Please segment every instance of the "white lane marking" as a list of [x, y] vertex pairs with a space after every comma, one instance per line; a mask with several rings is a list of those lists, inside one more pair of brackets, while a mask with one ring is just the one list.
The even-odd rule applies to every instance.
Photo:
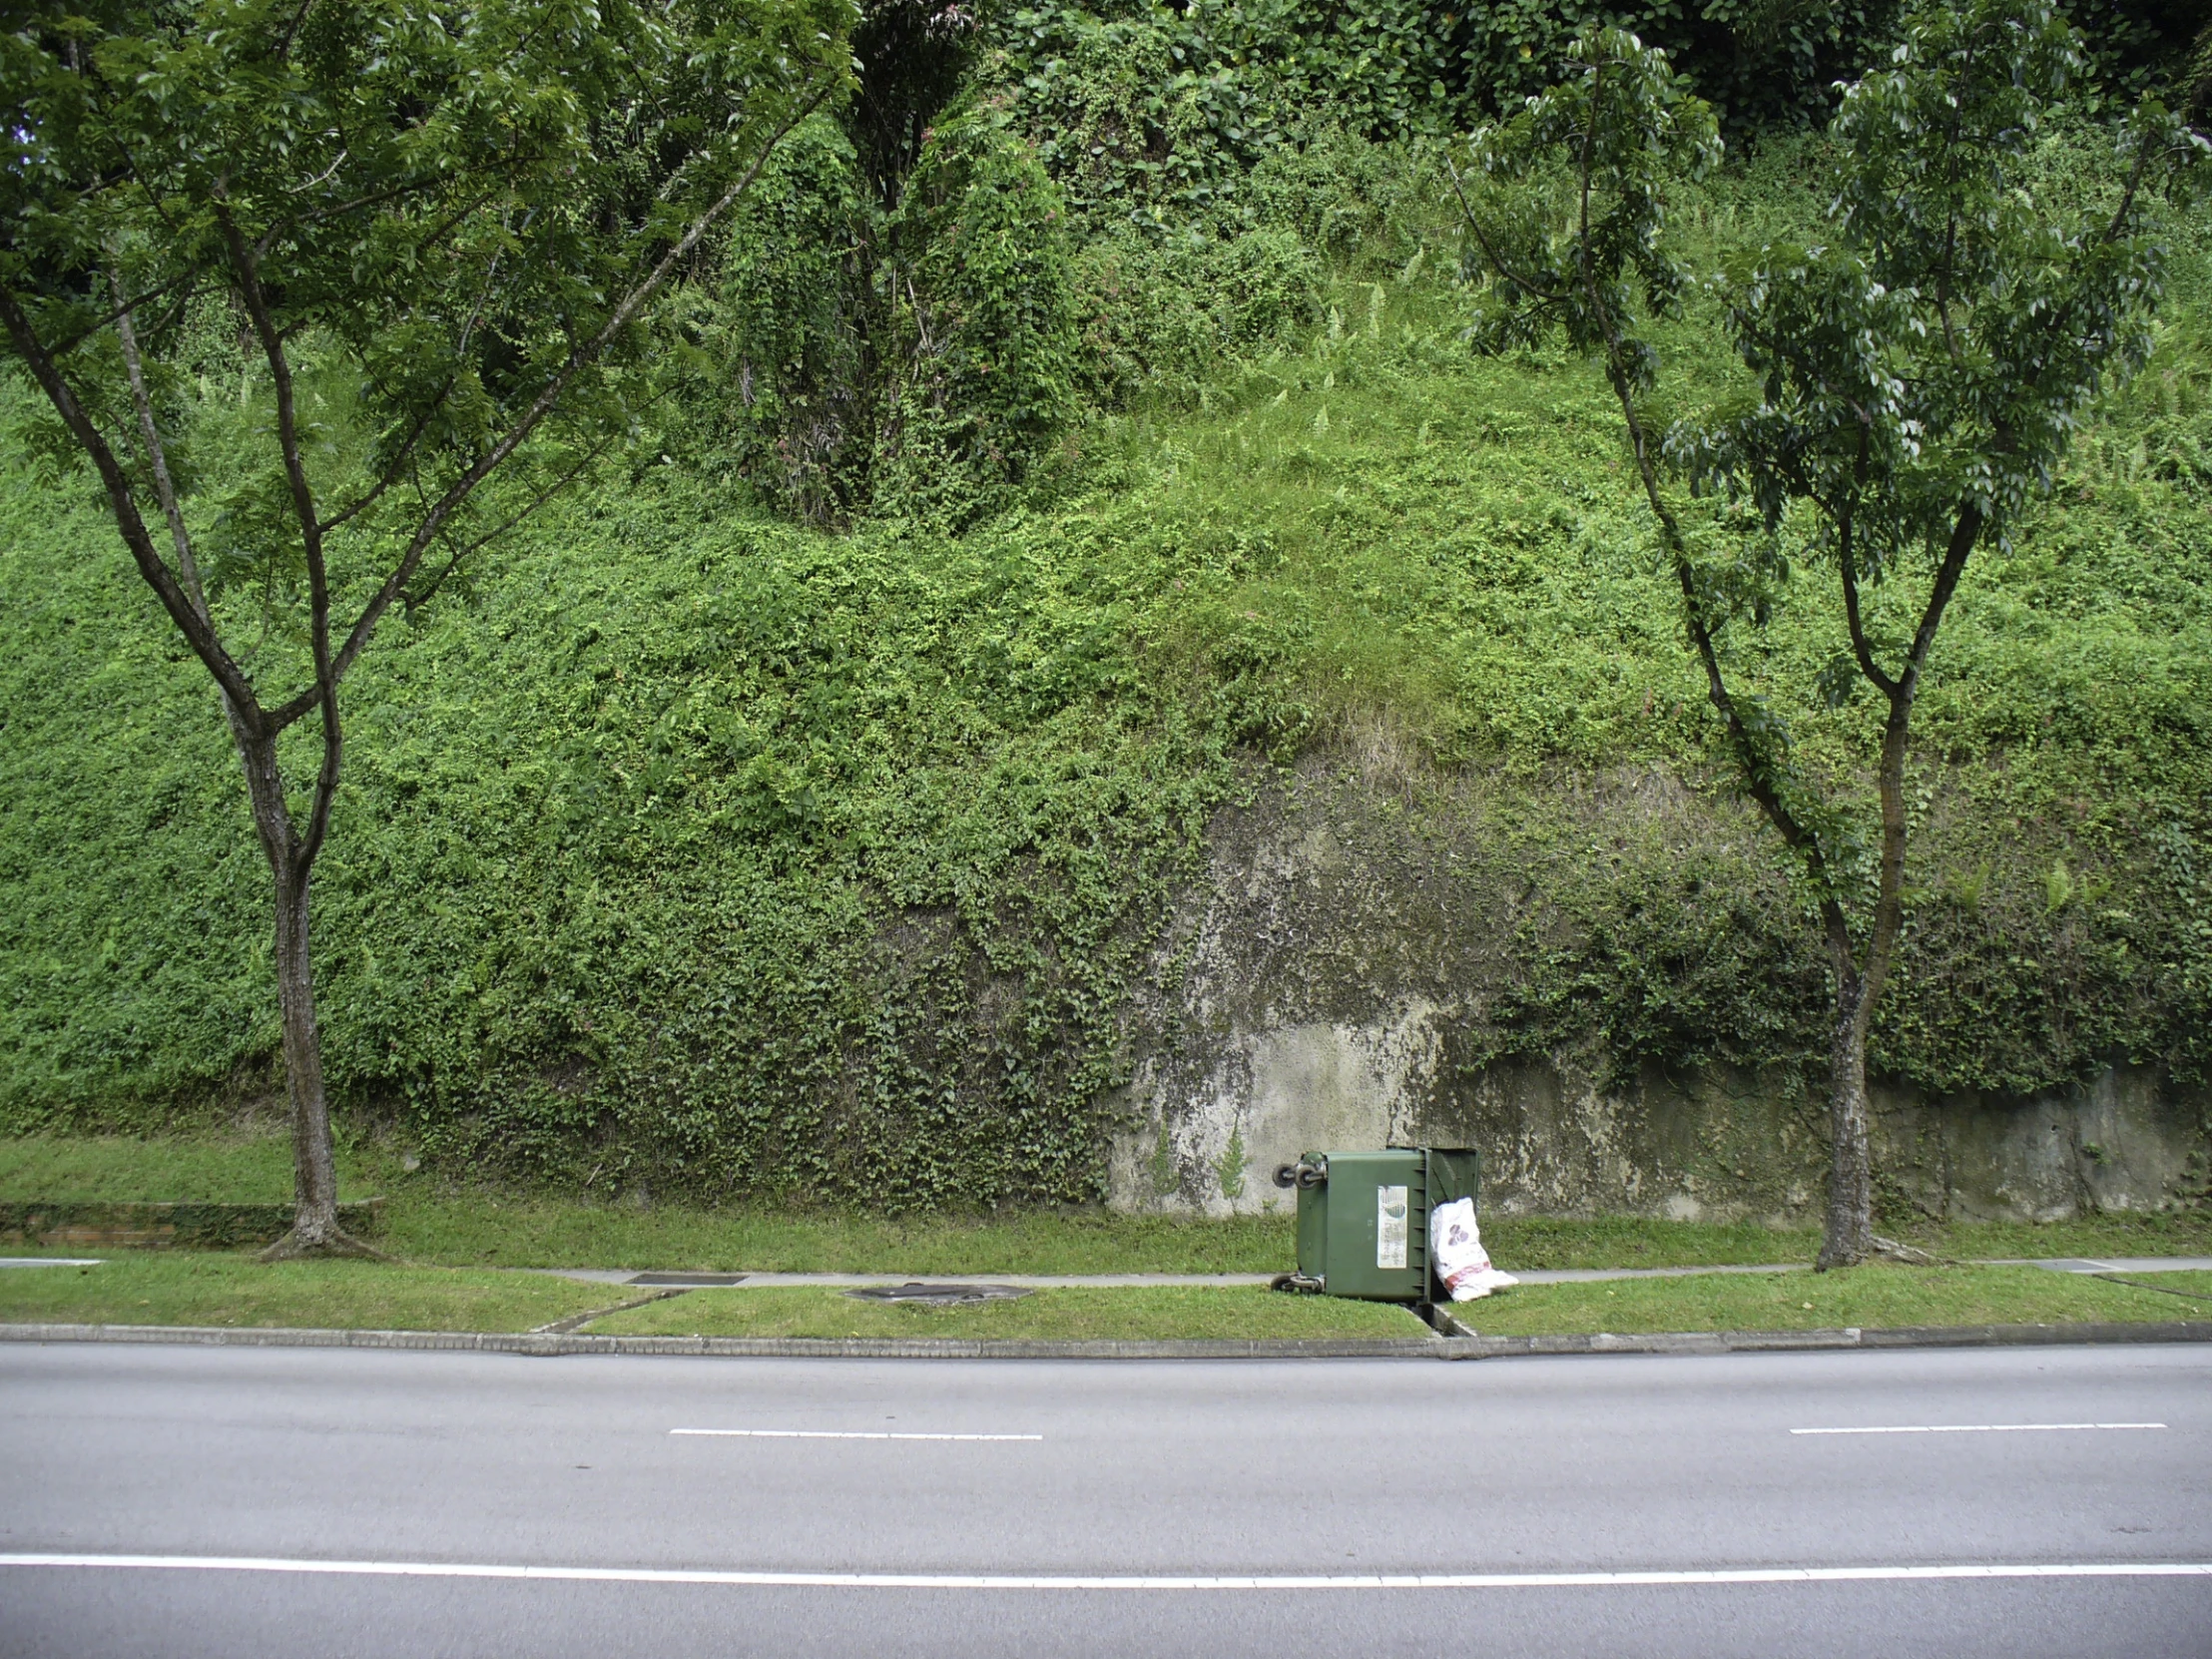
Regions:
[[2069, 1431], [2078, 1430], [2162, 1430], [2169, 1426], [2162, 1422], [2069, 1422], [2065, 1423], [2016, 1423], [1794, 1428], [1789, 1431], [1797, 1435], [1895, 1434]]
[[25, 1567], [232, 1571], [289, 1574], [688, 1584], [763, 1587], [994, 1590], [1136, 1590], [1171, 1591], [1616, 1587], [1983, 1579], [2212, 1577], [2212, 1562], [2043, 1563], [1745, 1568], [1703, 1570], [1519, 1573], [1328, 1575], [1268, 1574], [1183, 1576], [753, 1571], [134, 1555], [0, 1553], [0, 1567]]
[[809, 1430], [680, 1427], [670, 1430], [671, 1435], [800, 1439], [956, 1441], [1042, 1441], [1042, 1434]]

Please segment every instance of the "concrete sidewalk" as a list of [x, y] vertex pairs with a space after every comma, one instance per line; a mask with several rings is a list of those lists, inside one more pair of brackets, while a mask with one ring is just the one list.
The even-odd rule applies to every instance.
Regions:
[[[1048, 1276], [1029, 1275], [717, 1273], [584, 1269], [519, 1269], [590, 1283], [660, 1287], [765, 1289], [794, 1287], [854, 1288], [922, 1282], [934, 1284], [994, 1284], [1034, 1289], [1263, 1286], [1270, 1283], [1271, 1275], [1136, 1274]], [[1809, 1263], [1714, 1265], [1634, 1269], [1508, 1270], [1523, 1284], [1579, 1283], [1719, 1275], [1753, 1275], [1812, 1271]], [[2032, 1266], [2059, 1273], [2086, 1275], [2212, 1270], [2212, 1257], [2108, 1259], [2005, 1259], [1969, 1262], [1977, 1266]]]

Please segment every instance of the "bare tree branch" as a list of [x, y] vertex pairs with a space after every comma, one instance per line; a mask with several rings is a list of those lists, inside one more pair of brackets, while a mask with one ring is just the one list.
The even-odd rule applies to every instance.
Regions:
[[1863, 489], [1869, 461], [1869, 435], [1864, 421], [1860, 428], [1852, 490], [1845, 500], [1836, 504], [1835, 512], [1839, 525], [1839, 564], [1849, 634], [1857, 661], [1864, 676], [1887, 697], [1895, 698], [1898, 683], [1877, 664], [1864, 628], [1858, 579], [1855, 535], [1858, 498]]
[[[100, 316], [73, 335], [48, 349], [57, 360], [68, 355], [88, 340], [97, 336], [101, 330], [116, 322], [119, 317], [139, 308], [191, 279], [193, 274], [188, 272], [153, 288], [113, 310]], [[189, 301], [200, 289], [188, 288], [187, 292], [177, 297], [180, 306]]]
[[1491, 267], [1505, 276], [1514, 286], [1533, 299], [1557, 303], [1566, 297], [1565, 291], [1540, 288], [1504, 262], [1491, 245], [1464, 192], [1459, 174], [1447, 156], [1445, 160], [1446, 171], [1468, 228], [1475, 237]]
[[298, 31], [312, 7], [313, 0], [301, 0], [299, 5], [278, 38], [274, 56], [280, 63], [287, 59], [291, 47]]
[[432, 418], [442, 407], [455, 382], [450, 375], [435, 397], [426, 404], [381, 477], [357, 499], [320, 523], [319, 528], [324, 535], [354, 518], [374, 504], [404, 472], [411, 452]]
[[[1649, 436], [1636, 406], [1618, 325], [1595, 280], [1586, 284], [1586, 296], [1605, 340], [1608, 376], [1622, 411], [1640, 482], [1660, 530], [1684, 598], [1686, 624], [1707, 679], [1709, 700], [1722, 716], [1736, 751], [1747, 788], [1790, 847], [1806, 859], [1818, 885], [1825, 894], [1831, 886], [1825, 856], [1817, 837], [1795, 817], [1773, 786], [1770, 766], [1743, 721], [1718, 659], [1714, 627], [1707, 615], [1694, 564], [1679, 521], [1660, 489]], [[1824, 899], [1824, 912], [1834, 904], [1833, 899]]]
[[207, 605], [189, 535], [178, 500], [143, 371], [143, 363], [119, 268], [111, 264], [110, 284], [118, 303], [116, 322], [129, 385], [140, 424], [140, 432], [160, 502], [169, 526], [183, 586], [201, 620], [208, 620]]
[[400, 596], [405, 610], [410, 613], [435, 595], [444, 582], [466, 558], [510, 531], [541, 508], [607, 452], [619, 436], [619, 432], [608, 434], [583, 457], [521, 509], [500, 525], [456, 551], [420, 593], [406, 592]]
[[[429, 510], [397, 563], [374, 595], [368, 600], [331, 664], [333, 684], [349, 670], [392, 601], [405, 589], [445, 522], [485, 479], [517, 449], [547, 416], [573, 380], [625, 328], [711, 227], [752, 186], [784, 137], [817, 109], [835, 85], [827, 81], [780, 125], [749, 168], [687, 231], [590, 338], [578, 342], [526, 411], [502, 437], [448, 487]], [[270, 718], [280, 729], [313, 708], [320, 691], [312, 688], [273, 711]]]
[[1985, 520], [1978, 507], [1965, 505], [1956, 520], [1905, 668], [1890, 695], [1890, 712], [1885, 728], [1879, 778], [1882, 803], [1883, 842], [1876, 903], [1868, 950], [1861, 1024], [1869, 1021], [1888, 974], [1903, 921], [1903, 893], [1908, 826], [1903, 794], [1904, 768], [1910, 745], [1910, 721], [1926, 659]]
[[251, 684], [161, 557], [144, 522], [127, 475], [97, 424], [83, 407], [34, 330], [14, 291], [0, 286], [0, 321], [50, 402], [98, 470], [123, 537], [137, 567], [187, 641], [254, 733], [263, 729], [264, 717]]
[[[323, 208], [273, 222], [254, 246], [257, 258], [265, 257], [279, 235], [325, 220], [398, 199], [438, 184], [450, 183], [482, 172], [508, 169], [517, 161], [516, 153], [508, 152], [474, 166], [435, 176], [415, 178]], [[426, 240], [432, 241], [499, 193], [496, 189], [469, 201], [459, 213], [436, 228]]]
[[294, 390], [288, 357], [269, 306], [255, 259], [228, 208], [219, 203], [214, 211], [232, 258], [240, 293], [275, 379], [279, 449], [301, 538], [308, 578], [310, 638], [315, 684], [313, 695], [322, 712], [323, 739], [322, 756], [306, 831], [295, 842], [296, 879], [303, 884], [324, 840], [338, 777], [342, 735], [330, 649], [328, 580], [321, 532], [313, 492], [305, 471], [298, 436]]

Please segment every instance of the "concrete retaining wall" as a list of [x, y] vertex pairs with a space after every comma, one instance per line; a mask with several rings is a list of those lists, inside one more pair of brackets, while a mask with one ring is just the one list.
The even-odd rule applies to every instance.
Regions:
[[[1163, 949], [1123, 1106], [1131, 1125], [1112, 1147], [1111, 1202], [1119, 1209], [1222, 1213], [1261, 1211], [1289, 1202], [1271, 1183], [1272, 1169], [1309, 1149], [1404, 1142], [1474, 1145], [1486, 1152], [1485, 1206], [1502, 1213], [1633, 1213], [1682, 1219], [1814, 1221], [1825, 1188], [1825, 1102], [1795, 1072], [1646, 1073], [1606, 1084], [1598, 1055], [1555, 1054], [1469, 1065], [1467, 1031], [1509, 973], [1509, 918], [1526, 893], [1510, 864], [1443, 816], [1410, 807], [1393, 819], [1387, 778], [1308, 775], [1216, 823], [1208, 877], [1191, 891]], [[2205, 1197], [2212, 1140], [2212, 1091], [2175, 1089], [2154, 1069], [2115, 1066], [2087, 1083], [2025, 1098], [1929, 1095], [1908, 1087], [1877, 1084], [1877, 1170], [1887, 1198], [1941, 1218], [2053, 1220], [2092, 1210], [2154, 1210]], [[1591, 813], [1676, 814], [1688, 835], [1748, 833], [1661, 781], [1629, 782]]]

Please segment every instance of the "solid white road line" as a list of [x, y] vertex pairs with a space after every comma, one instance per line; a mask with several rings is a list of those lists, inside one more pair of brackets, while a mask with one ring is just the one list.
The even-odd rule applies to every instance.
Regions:
[[135, 1555], [0, 1553], [0, 1567], [105, 1568], [255, 1572], [283, 1574], [687, 1584], [756, 1587], [933, 1589], [1022, 1591], [1097, 1590], [1171, 1591], [1627, 1587], [1881, 1581], [2212, 1577], [2212, 1563], [2053, 1563], [1745, 1568], [1663, 1571], [1337, 1575], [1264, 1574], [1187, 1576], [745, 1571]]
[[2162, 1422], [2072, 1422], [2068, 1423], [2020, 1423], [1792, 1428], [1790, 1432], [1794, 1435], [1899, 1434], [2067, 1431], [2078, 1430], [2162, 1430], [2169, 1426]]
[[1040, 1441], [1045, 1437], [1039, 1434], [806, 1430], [772, 1429], [689, 1428], [680, 1427], [670, 1430], [671, 1435], [795, 1439], [962, 1441]]

